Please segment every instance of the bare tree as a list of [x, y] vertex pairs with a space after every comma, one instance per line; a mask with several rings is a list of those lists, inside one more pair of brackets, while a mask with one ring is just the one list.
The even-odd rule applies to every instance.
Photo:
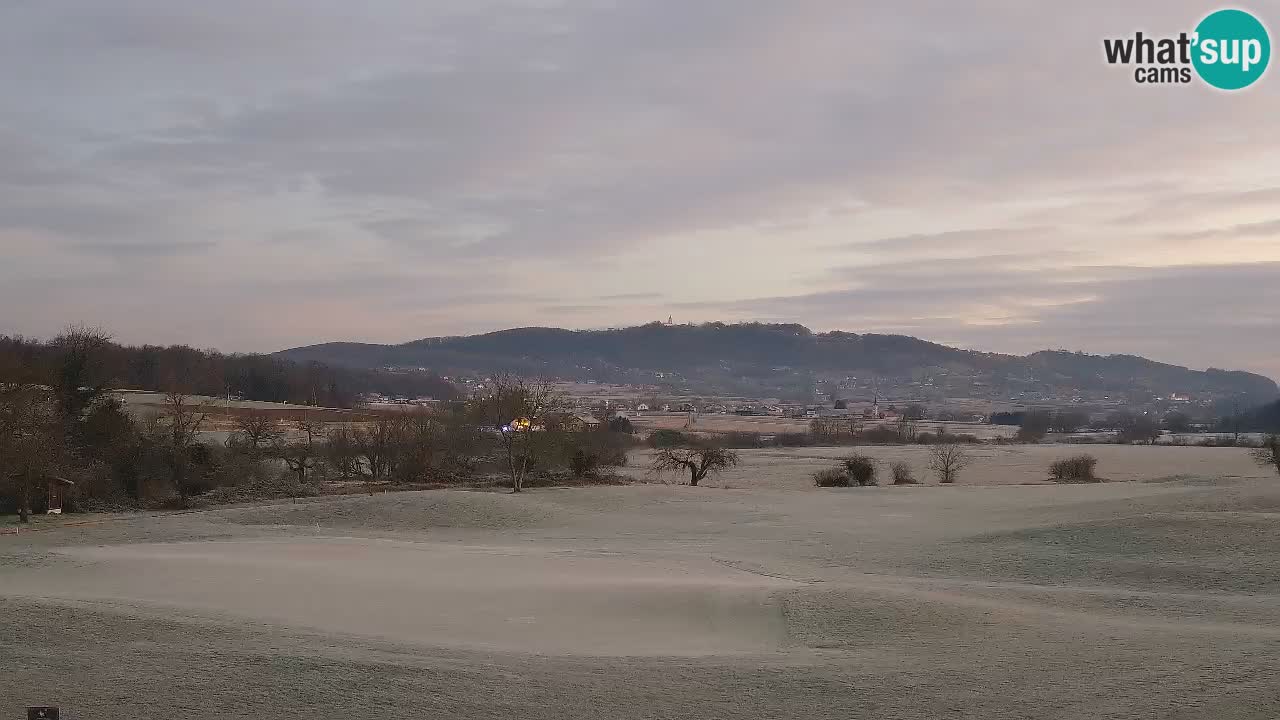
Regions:
[[930, 447], [929, 454], [929, 466], [938, 476], [941, 483], [947, 484], [954, 483], [959, 473], [970, 464], [972, 459], [969, 453], [960, 445], [952, 443], [942, 443]]
[[344, 479], [354, 477], [362, 474], [362, 467], [359, 451], [353, 431], [344, 424], [329, 431], [324, 448], [324, 457], [329, 466]]
[[1280, 472], [1280, 435], [1272, 434], [1263, 439], [1261, 447], [1253, 449], [1251, 453], [1255, 461], [1260, 465], [1264, 467], [1274, 467], [1279, 474]]
[[251, 411], [240, 415], [236, 419], [236, 429], [237, 433], [250, 453], [255, 456], [276, 444], [283, 432], [278, 421], [268, 413], [261, 411]]
[[353, 429], [355, 445], [363, 459], [363, 466], [370, 480], [375, 481], [392, 475], [397, 468], [401, 430], [404, 419], [397, 415], [381, 414], [364, 427]]
[[545, 430], [538, 427], [551, 415], [565, 406], [564, 400], [548, 380], [540, 379], [530, 381], [513, 375], [505, 374], [493, 379], [489, 386], [475, 393], [469, 403], [470, 409], [478, 424], [498, 435], [513, 492], [521, 492], [528, 472], [536, 462], [545, 442]]
[[815, 443], [833, 443], [837, 441], [839, 437], [841, 428], [841, 422], [835, 419], [815, 418], [809, 422], [809, 433]]
[[396, 462], [395, 479], [401, 481], [420, 481], [426, 479], [438, 465], [439, 456], [443, 454], [443, 427], [435, 415], [422, 407], [406, 414], [401, 420], [396, 435]]
[[660, 451], [654, 460], [651, 468], [653, 472], [688, 472], [690, 476], [690, 486], [696, 486], [712, 472], [718, 472], [736, 466], [740, 460], [737, 453], [723, 448], [713, 447], [697, 447], [695, 448], [671, 448]]
[[845, 423], [850, 437], [855, 441], [860, 435], [864, 428], [864, 418], [862, 414], [858, 412], [853, 412], [845, 418]]
[[28, 524], [32, 513], [33, 495], [38, 483], [52, 475], [58, 467], [65, 448], [64, 439], [55, 409], [56, 399], [41, 385], [29, 383], [2, 383], [0, 387], [0, 470], [15, 489], [20, 521]]
[[898, 420], [896, 424], [896, 431], [899, 442], [907, 443], [914, 442], [917, 438], [918, 428], [918, 424], [917, 420], [904, 413]]
[[180, 497], [187, 497], [190, 481], [190, 453], [192, 446], [196, 444], [199, 432], [206, 418], [206, 413], [203, 406], [192, 404], [187, 395], [177, 391], [172, 391], [166, 394], [163, 416], [163, 424], [159, 427], [168, 456], [173, 484]]
[[95, 399], [105, 392], [109, 378], [104, 367], [104, 351], [110, 343], [111, 336], [101, 329], [79, 325], [68, 326], [51, 344], [57, 350], [50, 384], [54, 391], [59, 411], [65, 420], [73, 422], [79, 420]]
[[294, 428], [302, 436], [296, 440], [286, 440], [282, 434], [276, 445], [277, 455], [283, 460], [290, 471], [294, 473], [300, 483], [306, 482], [310, 471], [315, 467], [319, 452], [316, 442], [317, 438], [323, 437], [325, 432], [325, 424], [304, 414], [294, 424]]

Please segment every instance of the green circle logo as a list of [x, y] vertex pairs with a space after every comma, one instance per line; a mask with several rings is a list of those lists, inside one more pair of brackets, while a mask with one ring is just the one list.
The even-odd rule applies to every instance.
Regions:
[[1237, 90], [1250, 86], [1264, 74], [1270, 59], [1270, 40], [1266, 29], [1260, 21], [1248, 12], [1235, 9], [1217, 10], [1203, 19], [1196, 28], [1195, 47], [1192, 60], [1197, 73], [1209, 85], [1222, 90]]

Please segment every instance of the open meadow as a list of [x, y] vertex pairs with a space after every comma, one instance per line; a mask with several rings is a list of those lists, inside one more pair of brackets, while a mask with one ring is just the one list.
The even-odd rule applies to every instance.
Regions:
[[[1280, 485], [1231, 449], [1095, 447], [1103, 476], [1132, 481], [1085, 485], [1031, 485], [1060, 447], [973, 448], [982, 455], [955, 486], [814, 489], [806, 476], [848, 449], [750, 450], [742, 467], [703, 487], [648, 484], [507, 492], [434, 491], [308, 500], [198, 512], [41, 518], [38, 531], [0, 535], [0, 717], [17, 717], [27, 704], [59, 704], [67, 717], [88, 719], [153, 715], [190, 718], [309, 717], [625, 718], [694, 717], [1271, 718], [1280, 707], [1274, 669], [1280, 662]], [[915, 457], [920, 448], [872, 448], [877, 458]]]
[[[962, 446], [971, 463], [959, 474], [958, 485], [1010, 485], [1048, 483], [1048, 465], [1055, 460], [1084, 453], [1098, 457], [1098, 476], [1111, 481], [1163, 480], [1192, 477], [1266, 478], [1269, 470], [1254, 463], [1246, 449], [1225, 447], [1051, 444], [1006, 445], [976, 444]], [[741, 460], [738, 466], [706, 480], [707, 485], [735, 488], [785, 489], [811, 486], [813, 473], [839, 464], [841, 459], [856, 453], [871, 457], [877, 464], [881, 481], [886, 482], [891, 464], [906, 461], [923, 484], [937, 484], [928, 467], [930, 447], [926, 445], [866, 445], [862, 446], [745, 449], [736, 451]], [[619, 471], [638, 480], [685, 480], [678, 476], [654, 476], [648, 469], [656, 450], [633, 450], [627, 466]]]
[[[812, 418], [799, 418], [776, 416], [742, 416], [730, 414], [699, 414], [692, 427], [693, 432], [718, 434], [731, 433], [750, 433], [771, 434], [808, 432]], [[944, 427], [953, 434], [971, 434], [981, 440], [988, 440], [1013, 437], [1017, 430], [1017, 426], [995, 425], [980, 423], [945, 422], [927, 420], [916, 423], [918, 432], [936, 433], [939, 427]], [[689, 414], [672, 412], [648, 412], [634, 414], [629, 418], [636, 429], [646, 432], [657, 430], [688, 430]], [[866, 422], [866, 428], [878, 426], [893, 427], [892, 422], [886, 421]]]

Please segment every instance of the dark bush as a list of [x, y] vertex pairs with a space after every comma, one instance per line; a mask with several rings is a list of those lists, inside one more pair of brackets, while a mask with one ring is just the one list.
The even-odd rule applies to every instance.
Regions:
[[955, 434], [947, 432], [943, 432], [946, 428], [942, 428], [937, 434], [928, 432], [919, 433], [916, 437], [916, 443], [924, 445], [929, 445], [941, 443], [964, 444], [975, 444], [980, 442], [976, 435], [970, 434]]
[[876, 426], [865, 430], [860, 434], [858, 439], [863, 442], [874, 444], [897, 444], [902, 442], [899, 432], [893, 428], [882, 426]]
[[220, 486], [197, 498], [190, 499], [188, 505], [196, 507], [234, 503], [254, 502], [274, 499], [315, 497], [320, 495], [320, 490], [317, 484], [310, 482], [300, 482], [295, 473], [284, 471], [269, 477], [256, 477], [249, 481], [235, 486]]
[[1068, 482], [1087, 483], [1100, 481], [1095, 475], [1095, 469], [1098, 461], [1096, 457], [1086, 454], [1060, 459], [1052, 462], [1049, 468], [1050, 478], [1056, 482]]
[[873, 486], [878, 484], [876, 477], [877, 470], [875, 462], [872, 458], [859, 454], [855, 454], [845, 459], [843, 463], [850, 482], [859, 486]]
[[1161, 435], [1160, 423], [1153, 418], [1146, 415], [1127, 417], [1117, 433], [1117, 440], [1122, 443], [1155, 445]]
[[843, 468], [829, 468], [813, 474], [814, 484], [819, 487], [850, 487], [852, 483], [848, 474]]
[[[632, 436], [624, 433], [606, 432], [565, 433], [559, 440], [557, 452], [557, 467], [567, 467], [572, 477], [578, 479], [598, 476], [602, 468], [626, 466], [628, 460], [627, 451], [640, 443]], [[549, 472], [553, 467], [543, 466], [542, 470]]]
[[233, 451], [225, 454], [224, 458], [213, 471], [210, 476], [215, 487], [234, 487], [242, 485], [258, 484], [268, 481], [279, 471], [268, 462], [248, 454]]
[[778, 445], [784, 447], [803, 447], [813, 445], [813, 440], [808, 433], [798, 432], [788, 432], [786, 433], [780, 433], [776, 436], [775, 440]]
[[1032, 411], [1024, 414], [1018, 431], [1014, 437], [1020, 442], [1031, 443], [1038, 443], [1047, 435], [1052, 425], [1052, 415], [1046, 411]]
[[731, 432], [724, 435], [722, 444], [725, 447], [737, 449], [745, 449], [762, 448], [767, 446], [760, 433], [746, 432]]
[[197, 502], [195, 498], [181, 496], [174, 494], [175, 495], [155, 496], [149, 498], [143, 503], [143, 507], [149, 510], [186, 510], [196, 508]]
[[578, 433], [568, 435], [563, 446], [563, 461], [574, 478], [582, 478], [596, 475], [601, 468], [625, 466], [628, 462], [627, 451], [636, 442], [628, 434], [607, 433]]
[[649, 435], [648, 440], [649, 446], [656, 449], [663, 449], [683, 446], [689, 444], [689, 437], [684, 433], [674, 430], [662, 429], [655, 431]]
[[594, 474], [601, 464], [599, 456], [595, 453], [579, 448], [574, 452], [569, 461], [570, 469], [572, 476], [579, 478]]

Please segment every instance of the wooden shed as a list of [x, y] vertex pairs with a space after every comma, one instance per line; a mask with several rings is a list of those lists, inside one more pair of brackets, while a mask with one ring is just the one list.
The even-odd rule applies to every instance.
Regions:
[[68, 487], [74, 486], [73, 482], [60, 477], [48, 476], [47, 483], [47, 514], [61, 514], [62, 512], [64, 495]]

